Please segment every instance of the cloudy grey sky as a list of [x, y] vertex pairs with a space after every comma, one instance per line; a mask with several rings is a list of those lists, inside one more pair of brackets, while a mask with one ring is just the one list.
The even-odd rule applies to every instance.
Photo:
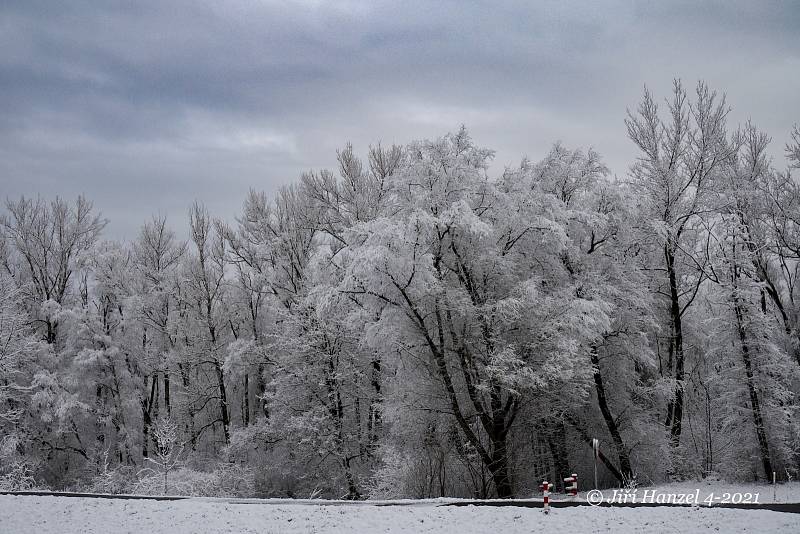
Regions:
[[750, 119], [774, 137], [773, 155], [780, 156], [793, 122], [800, 122], [800, 2], [507, 2], [424, 2], [222, 1], [68, 1], [4, 0], [0, 5], [0, 196], [87, 194], [111, 221], [108, 237], [131, 238], [143, 220], [154, 213], [167, 214], [175, 227], [184, 227], [188, 204], [195, 199], [205, 202], [215, 214], [231, 220], [249, 188], [272, 191], [311, 168], [334, 167], [336, 148], [350, 140], [361, 153], [371, 142], [396, 143], [437, 136], [467, 124], [477, 142], [498, 151], [494, 171], [518, 162], [522, 154], [539, 159], [556, 139], [570, 146], [595, 146], [615, 173], [624, 174], [635, 153], [622, 125], [626, 108], [636, 106], [644, 83], [665, 97], [675, 76], [692, 86], [700, 77], [728, 95], [734, 124]]

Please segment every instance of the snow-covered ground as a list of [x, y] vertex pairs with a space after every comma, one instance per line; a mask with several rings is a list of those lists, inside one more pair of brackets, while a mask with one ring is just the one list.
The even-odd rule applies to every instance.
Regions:
[[[663, 484], [656, 486], [645, 486], [637, 488], [635, 492], [631, 491], [631, 502], [641, 502], [647, 492], [653, 492], [654, 497], [646, 497], [652, 500], [657, 500], [657, 495], [689, 495], [697, 492], [697, 496], [701, 505], [711, 497], [715, 498], [713, 503], [717, 504], [724, 500], [738, 502], [751, 502], [760, 504], [777, 503], [800, 503], [800, 482], [780, 483], [775, 486], [763, 483], [731, 483], [715, 480], [691, 481]], [[588, 493], [581, 491], [577, 498], [572, 498], [559, 493], [554, 493], [551, 497], [551, 501], [568, 500], [578, 500], [585, 501]], [[610, 501], [614, 499], [614, 490], [607, 489], [602, 492], [603, 500]], [[540, 494], [533, 498], [540, 497]]]
[[[800, 502], [800, 482], [780, 483], [773, 485], [761, 483], [757, 484], [731, 483], [715, 480], [706, 480], [704, 481], [690, 481], [658, 485], [654, 488], [657, 493], [690, 493], [699, 488], [701, 501], [710, 494], [719, 495], [724, 493], [735, 494], [758, 493], [758, 503], [770, 503], [774, 502], [783, 503], [791, 502], [796, 503]], [[639, 488], [640, 493], [646, 489], [652, 488]]]
[[272, 504], [216, 499], [192, 499], [173, 501], [97, 499], [42, 496], [16, 496], [0, 495], [0, 532], [7, 534], [83, 533], [88, 534], [143, 533], [152, 534], [229, 533], [278, 534], [311, 533], [346, 533], [362, 534], [412, 532], [419, 533], [473, 533], [500, 532], [507, 534], [539, 531], [556, 532], [605, 532], [619, 534], [646, 532], [666, 533], [723, 532], [800, 533], [800, 515], [759, 510], [737, 510], [701, 507], [617, 508], [578, 507], [555, 509], [547, 516], [539, 509], [514, 507], [444, 506], [438, 501], [420, 501], [413, 504], [378, 506], [366, 503], [348, 505]]

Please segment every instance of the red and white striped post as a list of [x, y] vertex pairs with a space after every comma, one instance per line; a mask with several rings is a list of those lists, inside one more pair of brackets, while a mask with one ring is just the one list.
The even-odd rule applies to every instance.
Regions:
[[577, 474], [573, 473], [570, 477], [563, 478], [564, 484], [564, 489], [565, 493], [573, 497], [577, 496], [578, 490], [578, 478]]
[[549, 514], [549, 503], [550, 491], [554, 485], [545, 480], [539, 487], [543, 494], [543, 511], [545, 514]]

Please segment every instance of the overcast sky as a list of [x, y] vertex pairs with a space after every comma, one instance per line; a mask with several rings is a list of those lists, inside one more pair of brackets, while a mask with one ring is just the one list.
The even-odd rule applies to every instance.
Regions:
[[780, 158], [792, 124], [800, 121], [800, 2], [592, 2], [581, 5], [564, 2], [398, 2], [394, 5], [371, 2], [272, 1], [112, 2], [4, 0], [0, 3], [0, 194], [4, 197], [86, 194], [111, 221], [107, 237], [133, 238], [140, 224], [153, 213], [166, 214], [177, 229], [185, 226], [188, 205], [195, 199], [205, 202], [214, 214], [232, 220], [249, 188], [273, 191], [308, 169], [335, 166], [335, 150], [349, 140], [361, 154], [371, 142], [398, 143], [438, 136], [466, 124], [477, 143], [497, 150], [493, 173], [525, 156], [540, 159], [557, 139], [571, 146], [595, 147], [615, 174], [625, 174], [635, 154], [624, 128], [625, 109], [636, 106], [645, 83], [660, 97], [667, 96], [673, 76], [693, 86], [700, 77], [728, 95], [734, 124], [750, 118], [774, 138], [773, 154]]

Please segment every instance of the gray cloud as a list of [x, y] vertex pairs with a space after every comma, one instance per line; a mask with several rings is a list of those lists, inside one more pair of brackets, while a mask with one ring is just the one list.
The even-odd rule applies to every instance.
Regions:
[[791, 2], [625, 2], [583, 3], [405, 2], [401, 4], [305, 1], [277, 2], [5, 2], [0, 7], [0, 186], [3, 195], [89, 195], [111, 220], [110, 237], [130, 237], [150, 213], [167, 213], [175, 226], [183, 226], [187, 206], [194, 197], [207, 203], [216, 214], [231, 219], [249, 187], [273, 191], [311, 167], [334, 166], [335, 149], [349, 140], [362, 149], [378, 140], [389, 143], [439, 135], [466, 122], [476, 140], [497, 150], [496, 171], [525, 155], [540, 157], [555, 140], [599, 149], [614, 172], [624, 174], [635, 153], [622, 127], [626, 107], [635, 106], [646, 83], [663, 96], [676, 75], [690, 84], [701, 78], [728, 94], [734, 124], [751, 118], [775, 138], [774, 154], [778, 158], [792, 123], [800, 120], [800, 6]]

